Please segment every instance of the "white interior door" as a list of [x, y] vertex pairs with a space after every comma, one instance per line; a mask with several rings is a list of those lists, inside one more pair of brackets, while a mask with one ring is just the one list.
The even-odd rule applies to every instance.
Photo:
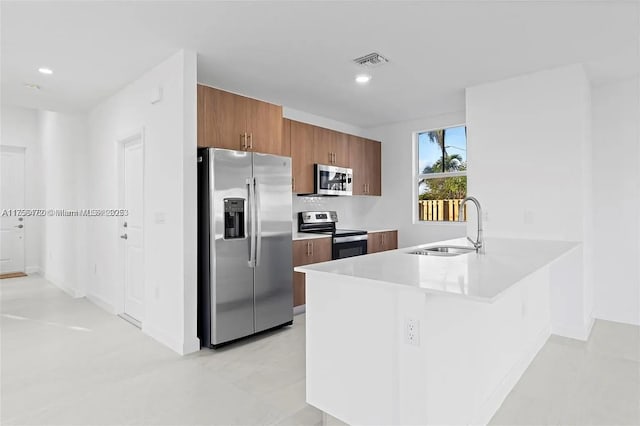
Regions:
[[121, 220], [120, 238], [123, 246], [124, 294], [123, 313], [141, 323], [144, 316], [144, 275], [143, 216], [143, 151], [142, 134], [129, 140], [123, 144], [121, 191], [123, 203], [123, 208], [128, 210], [128, 215]]
[[19, 215], [19, 210], [24, 209], [25, 189], [25, 163], [24, 158], [25, 152], [23, 148], [0, 147], [0, 213], [0, 273], [25, 272], [25, 226], [24, 217]]

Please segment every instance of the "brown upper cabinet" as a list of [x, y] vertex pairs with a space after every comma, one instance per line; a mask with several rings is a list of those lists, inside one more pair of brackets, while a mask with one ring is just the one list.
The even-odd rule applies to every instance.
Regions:
[[313, 126], [314, 130], [313, 138], [314, 150], [314, 159], [316, 163], [341, 167], [349, 167], [350, 163], [349, 159], [350, 155], [348, 143], [349, 135], [320, 127]]
[[289, 156], [287, 145], [283, 141], [282, 107], [220, 90], [206, 86], [198, 85], [198, 147], [214, 147], [238, 150], [252, 151], [271, 154]]
[[349, 135], [349, 146], [351, 166], [353, 170], [353, 195], [381, 195], [381, 146], [380, 142], [375, 141], [363, 138], [357, 136]]
[[290, 122], [290, 140], [292, 163], [292, 188], [293, 192], [301, 194], [308, 194], [314, 192], [314, 137], [314, 126], [296, 121], [286, 120]]
[[314, 192], [314, 164], [320, 164], [351, 168], [353, 172], [353, 195], [381, 195], [381, 146], [379, 142], [284, 118], [283, 123], [283, 149], [289, 150], [292, 158], [292, 187], [294, 193], [303, 194], [310, 194]]

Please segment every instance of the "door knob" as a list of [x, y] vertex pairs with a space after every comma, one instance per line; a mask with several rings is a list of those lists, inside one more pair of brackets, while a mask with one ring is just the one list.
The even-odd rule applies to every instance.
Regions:
[[18, 225], [14, 227], [18, 228], [22, 228], [25, 226], [21, 224]]
[[126, 239], [124, 240], [128, 239], [128, 235], [126, 233], [120, 236], [121, 239]]

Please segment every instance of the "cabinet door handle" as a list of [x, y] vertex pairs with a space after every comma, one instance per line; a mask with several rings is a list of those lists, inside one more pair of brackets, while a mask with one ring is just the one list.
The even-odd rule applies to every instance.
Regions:
[[249, 149], [253, 150], [253, 136], [251, 132], [249, 135]]
[[245, 133], [240, 135], [241, 139], [241, 148], [242, 150], [246, 150], [247, 148], [247, 134]]
[[337, 159], [335, 151], [333, 154], [333, 164], [336, 164], [337, 163]]
[[292, 191], [295, 191], [295, 177], [292, 177]]
[[312, 242], [310, 242], [310, 245], [311, 251], [310, 255], [313, 256], [314, 252], [314, 243]]

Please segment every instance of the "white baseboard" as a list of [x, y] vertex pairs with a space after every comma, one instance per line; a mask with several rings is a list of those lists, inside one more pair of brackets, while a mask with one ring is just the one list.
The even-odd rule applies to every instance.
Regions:
[[548, 327], [542, 330], [531, 345], [529, 349], [511, 369], [491, 395], [480, 408], [474, 419], [473, 425], [487, 425], [498, 410], [510, 392], [520, 379], [535, 357], [545, 344], [550, 336], [550, 328]]
[[640, 326], [640, 315], [635, 315], [637, 316], [629, 318], [626, 314], [624, 318], [620, 317], [614, 316], [598, 313], [594, 313], [594, 320], [597, 319], [623, 324], [631, 325]]
[[38, 266], [27, 266], [25, 269], [25, 273], [29, 275], [34, 274], [39, 274], [40, 272], [40, 267]]
[[142, 325], [142, 332], [148, 335], [162, 344], [168, 347], [180, 355], [184, 355], [183, 350], [183, 343], [175, 339], [171, 336], [164, 332], [154, 327], [147, 324], [143, 320]]
[[306, 312], [306, 305], [300, 305], [298, 306], [294, 306], [293, 309], [293, 315], [298, 315]]
[[562, 324], [552, 324], [552, 334], [560, 336], [574, 339], [583, 341], [587, 341], [589, 337], [595, 321], [592, 316], [585, 325], [581, 326]]
[[198, 338], [194, 338], [184, 342], [182, 350], [182, 355], [190, 354], [191, 353], [198, 352], [200, 349], [200, 341]]
[[82, 297], [77, 291], [74, 287], [69, 285], [62, 280], [57, 277], [53, 276], [45, 271], [44, 276], [45, 279], [57, 287], [62, 290], [73, 298], [77, 298]]
[[93, 294], [87, 294], [85, 297], [90, 301], [102, 309], [112, 314], [117, 314], [115, 307], [100, 296]]

